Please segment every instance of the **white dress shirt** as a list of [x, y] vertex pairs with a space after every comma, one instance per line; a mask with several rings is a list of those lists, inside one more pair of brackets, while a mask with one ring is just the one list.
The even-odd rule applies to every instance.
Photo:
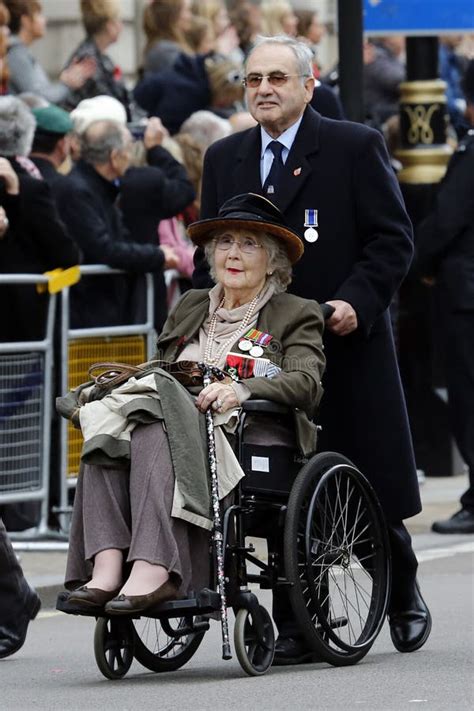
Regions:
[[282, 156], [283, 165], [285, 164], [290, 150], [292, 146], [303, 117], [301, 116], [294, 124], [287, 129], [276, 139], [272, 138], [261, 126], [261, 149], [260, 166], [261, 182], [263, 186], [268, 175], [274, 158], [274, 154], [268, 146], [272, 141], [276, 140], [283, 145]]

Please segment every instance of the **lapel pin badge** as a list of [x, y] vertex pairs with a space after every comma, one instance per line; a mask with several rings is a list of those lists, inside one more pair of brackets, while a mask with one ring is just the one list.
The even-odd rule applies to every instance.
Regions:
[[300, 166], [293, 171], [293, 175], [296, 177], [300, 175], [302, 170]]
[[316, 242], [319, 236], [318, 231], [314, 228], [318, 227], [318, 210], [314, 209], [305, 209], [305, 216], [304, 227], [308, 228], [304, 231], [304, 237], [307, 242], [312, 243]]

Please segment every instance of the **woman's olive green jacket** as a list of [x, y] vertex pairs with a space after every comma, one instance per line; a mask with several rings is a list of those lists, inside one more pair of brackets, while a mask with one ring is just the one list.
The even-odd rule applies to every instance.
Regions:
[[[316, 302], [285, 293], [280, 293], [272, 297], [261, 310], [258, 317], [257, 328], [273, 337], [264, 355], [283, 370], [273, 379], [262, 377], [249, 378], [242, 381], [250, 390], [252, 399], [268, 399], [294, 408], [298, 443], [303, 454], [307, 456], [316, 449], [316, 427], [312, 421], [323, 392], [321, 381], [325, 364], [322, 342], [324, 323], [320, 307]], [[170, 362], [175, 362], [181, 351], [198, 333], [209, 312], [209, 289], [187, 291], [168, 318], [158, 340], [156, 358]], [[238, 340], [230, 350], [239, 353]]]

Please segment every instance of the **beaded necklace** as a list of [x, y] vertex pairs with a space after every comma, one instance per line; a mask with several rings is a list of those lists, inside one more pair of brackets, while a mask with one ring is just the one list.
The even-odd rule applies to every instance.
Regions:
[[250, 303], [239, 327], [219, 348], [214, 357], [212, 353], [214, 345], [215, 332], [218, 320], [217, 311], [222, 308], [225, 302], [224, 296], [215, 310], [210, 320], [207, 340], [204, 357], [204, 361], [210, 365], [217, 365], [223, 353], [239, 336], [247, 327], [251, 321], [254, 309], [260, 296], [259, 292]]

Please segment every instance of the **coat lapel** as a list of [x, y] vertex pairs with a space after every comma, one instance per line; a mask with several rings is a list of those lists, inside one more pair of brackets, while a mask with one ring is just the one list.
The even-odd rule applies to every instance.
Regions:
[[319, 139], [320, 115], [308, 106], [290, 151], [285, 165], [285, 169], [278, 193], [279, 197], [275, 201], [281, 211], [285, 212], [295, 197], [305, 184], [312, 172], [307, 156], [319, 151]]
[[234, 195], [240, 194], [244, 192], [250, 192], [262, 194], [262, 189], [260, 173], [260, 163], [261, 141], [260, 127], [256, 126], [248, 131], [239, 147], [233, 179], [234, 179]]
[[186, 313], [169, 333], [165, 337], [158, 339], [158, 350], [162, 352], [162, 356], [164, 360], [174, 360], [180, 350], [190, 341], [194, 338], [205, 319], [209, 308], [209, 298], [202, 299], [196, 304], [188, 309]]

